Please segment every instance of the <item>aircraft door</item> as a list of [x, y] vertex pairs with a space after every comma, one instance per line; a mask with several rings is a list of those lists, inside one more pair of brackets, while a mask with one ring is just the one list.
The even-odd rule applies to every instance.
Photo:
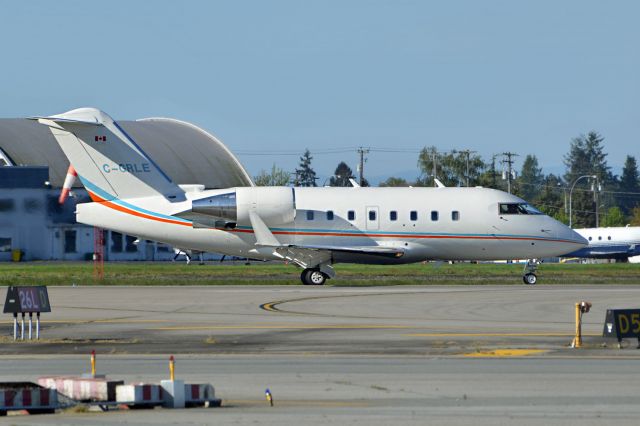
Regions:
[[378, 206], [366, 206], [366, 230], [379, 230], [379, 210]]

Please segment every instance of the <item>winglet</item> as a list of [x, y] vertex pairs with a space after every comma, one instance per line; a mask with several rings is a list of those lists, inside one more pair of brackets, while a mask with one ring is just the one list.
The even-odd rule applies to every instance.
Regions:
[[434, 177], [434, 181], [439, 189], [440, 188], [446, 187], [439, 179], [435, 178]]
[[250, 221], [256, 238], [256, 245], [263, 246], [279, 247], [282, 245], [280, 243], [266, 225], [257, 213], [252, 210], [249, 214]]
[[358, 188], [361, 186], [354, 180], [356, 179], [350, 178], [349, 177], [349, 182], [351, 183], [354, 188]]

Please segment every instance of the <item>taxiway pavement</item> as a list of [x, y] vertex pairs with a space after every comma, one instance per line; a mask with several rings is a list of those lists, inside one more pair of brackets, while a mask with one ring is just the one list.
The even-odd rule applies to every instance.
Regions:
[[[88, 354], [92, 348], [98, 351], [98, 371], [129, 381], [158, 381], [167, 376], [167, 355], [177, 354], [177, 376], [188, 381], [211, 382], [226, 406], [220, 409], [160, 410], [104, 413], [69, 413], [50, 416], [11, 418], [14, 424], [153, 423], [244, 423], [253, 422], [287, 424], [483, 424], [637, 424], [640, 413], [635, 384], [640, 380], [640, 354], [634, 341], [621, 351], [600, 337], [606, 308], [640, 307], [640, 286], [543, 286], [501, 286], [397, 287], [342, 288], [330, 287], [49, 287], [53, 313], [43, 315], [43, 341], [12, 343], [10, 316], [5, 323], [4, 341], [0, 348], [0, 376], [7, 380], [34, 379], [41, 375], [85, 373], [89, 370]], [[593, 310], [584, 316], [585, 349], [569, 349], [574, 329], [574, 303], [581, 300], [593, 302]], [[268, 408], [262, 392], [268, 387], [272, 390], [277, 406]]]

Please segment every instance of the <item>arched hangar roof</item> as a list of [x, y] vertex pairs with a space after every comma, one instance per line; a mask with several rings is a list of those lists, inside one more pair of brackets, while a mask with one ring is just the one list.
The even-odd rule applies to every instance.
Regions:
[[[203, 184], [207, 188], [221, 188], [253, 185], [251, 178], [239, 161], [219, 139], [202, 129], [190, 123], [168, 118], [146, 118], [134, 121], [118, 121], [118, 123], [171, 179], [178, 184]], [[49, 165], [49, 175], [52, 186], [61, 187], [63, 183], [69, 163], [48, 128], [35, 121], [22, 118], [0, 118], [0, 149], [14, 165]]]

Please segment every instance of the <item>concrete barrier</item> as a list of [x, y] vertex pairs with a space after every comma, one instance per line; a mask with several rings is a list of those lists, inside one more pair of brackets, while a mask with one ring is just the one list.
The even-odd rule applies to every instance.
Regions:
[[185, 385], [183, 380], [162, 380], [160, 385], [163, 390], [164, 401], [163, 402], [163, 406], [167, 408], [185, 408]]
[[156, 384], [149, 384], [137, 383], [139, 384], [121, 385], [116, 386], [116, 401], [121, 404], [136, 408], [150, 408], [164, 403], [164, 393], [162, 387]]
[[35, 414], [54, 413], [56, 408], [59, 408], [58, 395], [56, 390], [42, 387], [34, 383], [28, 382], [5, 382], [0, 384], [0, 416], [5, 416], [7, 411], [18, 410], [27, 410], [28, 413]]
[[221, 404], [221, 400], [216, 398], [214, 387], [210, 384], [185, 384], [185, 407], [219, 407]]
[[67, 376], [54, 376], [52, 377], [42, 377], [38, 379], [38, 383], [44, 387], [57, 390], [60, 393], [76, 401], [83, 402], [107, 402], [116, 400], [116, 387], [125, 383], [121, 380], [109, 380], [105, 378], [94, 378]]

